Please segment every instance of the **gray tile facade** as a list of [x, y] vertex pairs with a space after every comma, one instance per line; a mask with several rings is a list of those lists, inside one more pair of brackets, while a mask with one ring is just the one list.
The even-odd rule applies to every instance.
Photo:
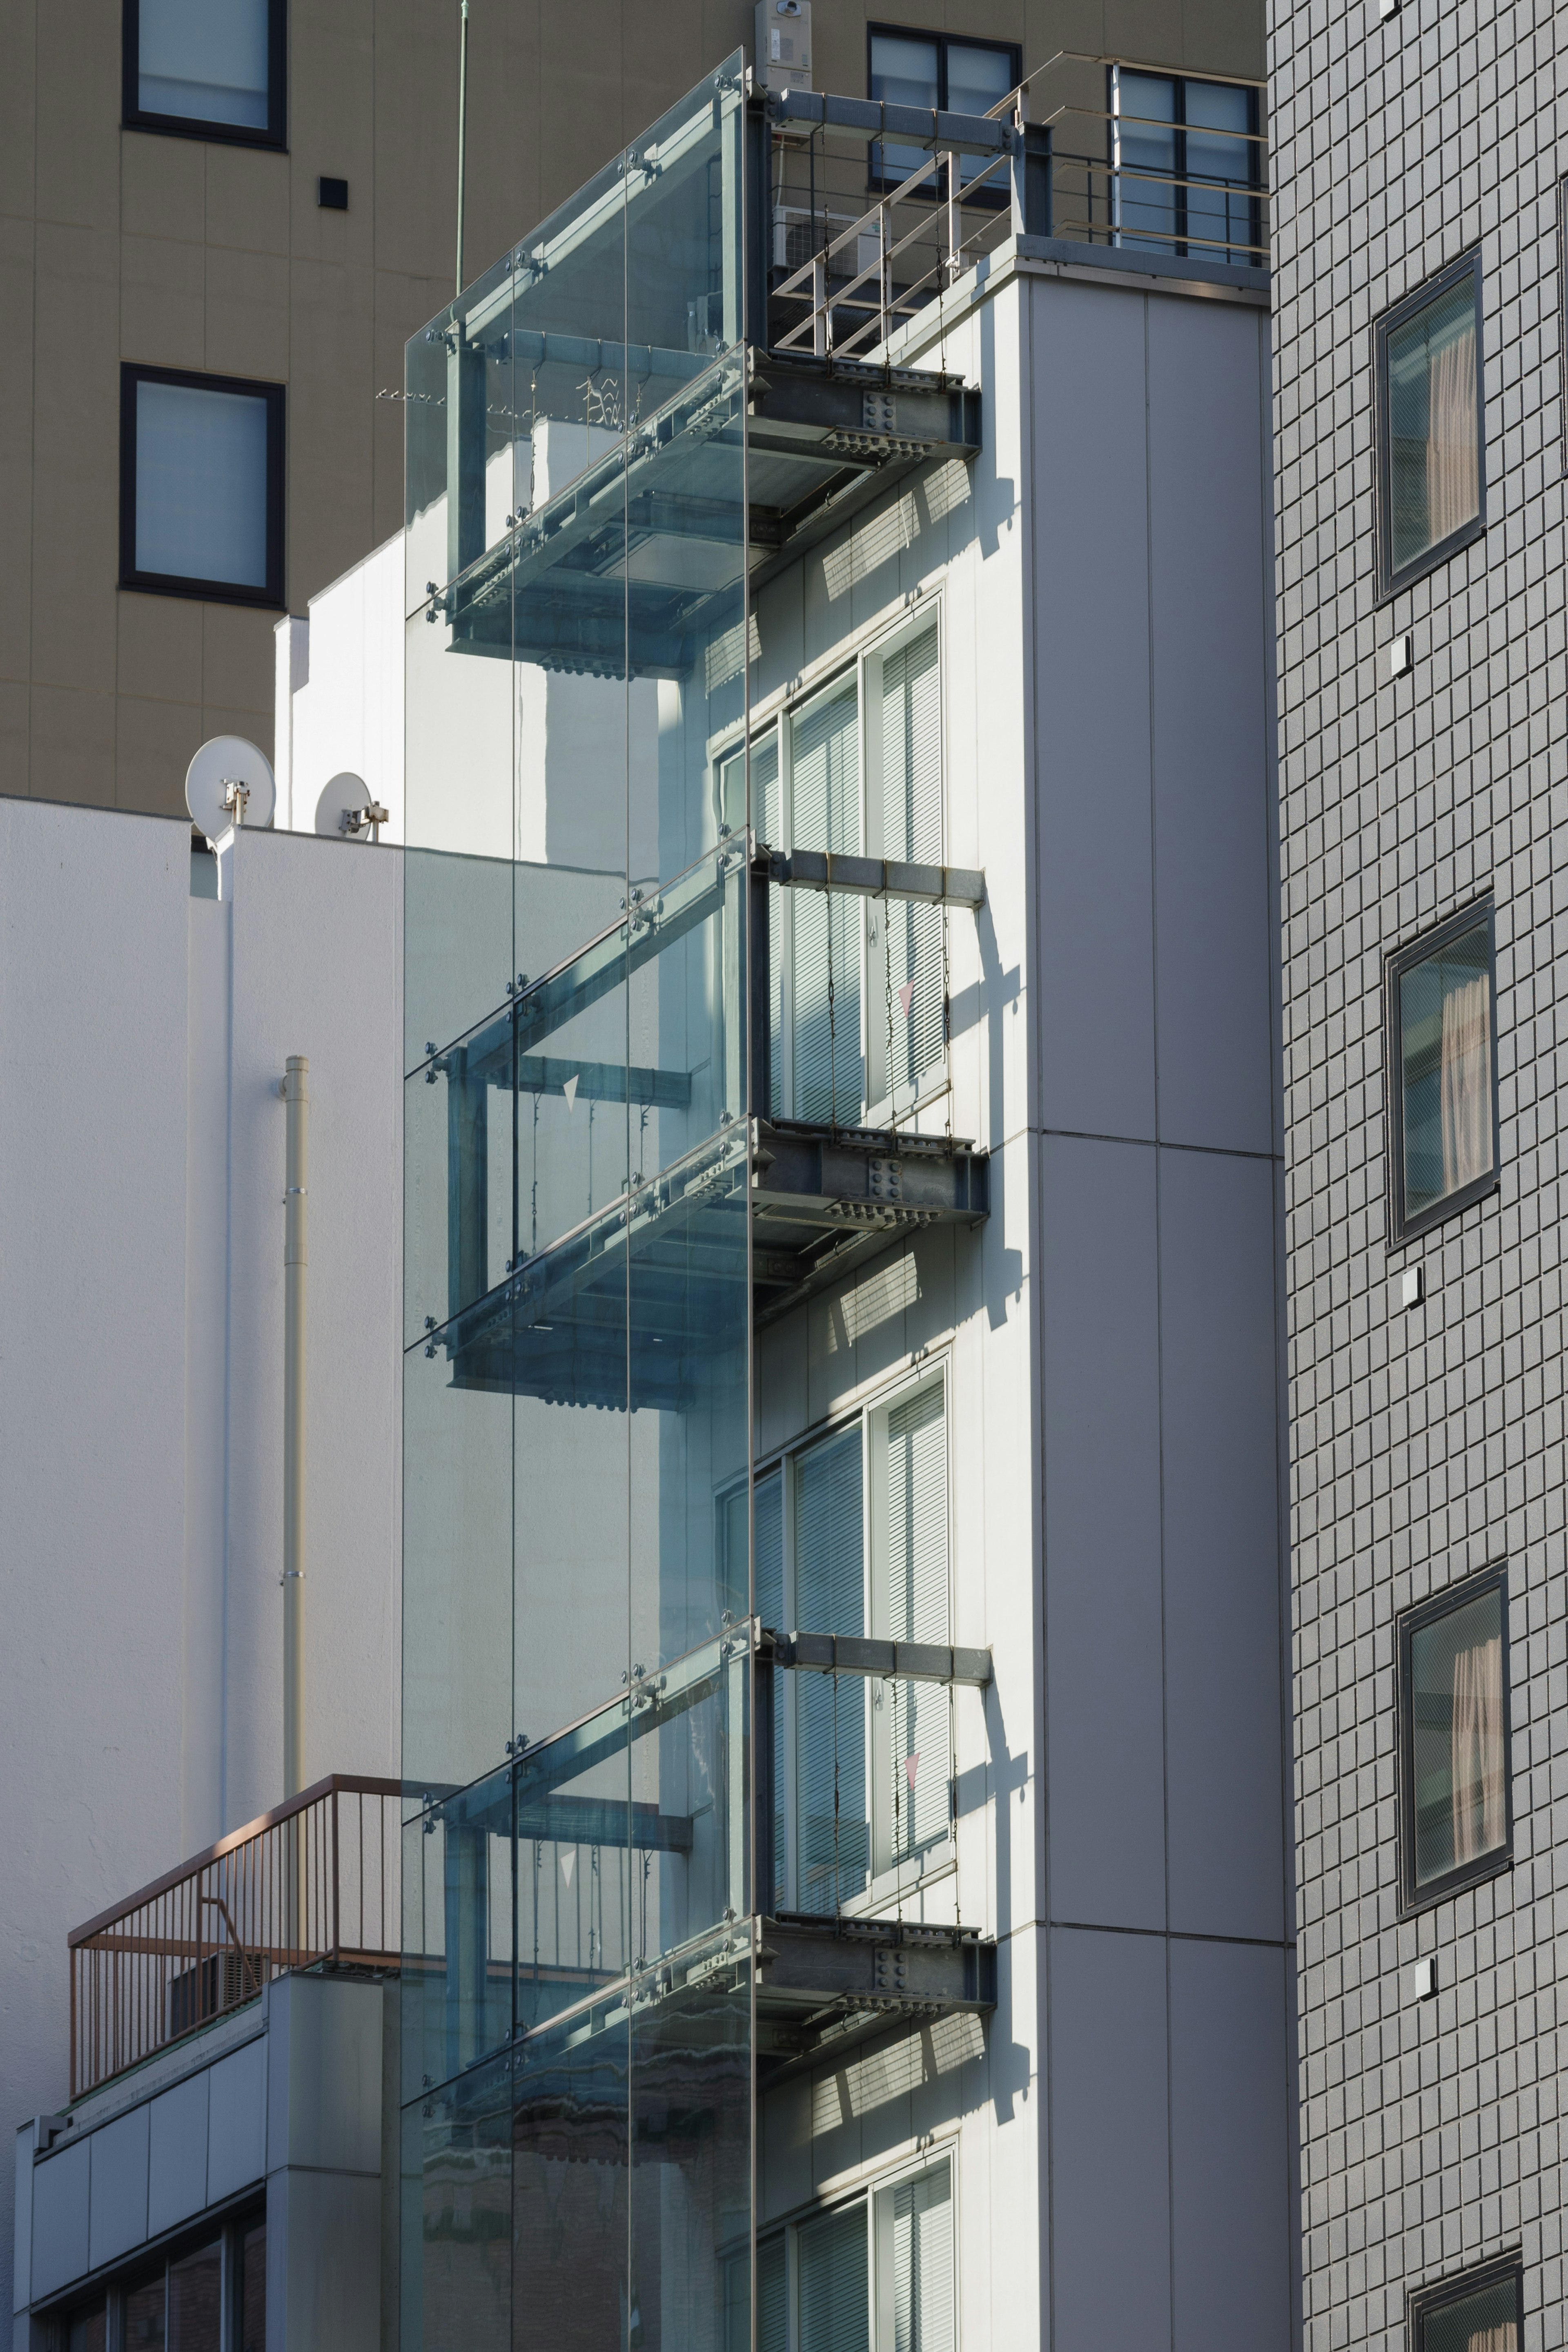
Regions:
[[[1278, 597], [1304, 2337], [1309, 2351], [1406, 2343], [1406, 2291], [1515, 2248], [1523, 2253], [1528, 2352], [1565, 2340], [1558, 2017], [1568, 2012], [1563, 1741], [1565, 1684], [1563, 1276], [1559, 1229], [1558, 1023], [1568, 1036], [1568, 989], [1553, 965], [1568, 895], [1568, 779], [1556, 180], [1568, 164], [1568, 18], [1544, 5], [1406, 4], [1397, 16], [1276, 0], [1271, 11]], [[1513, 1868], [1410, 1919], [1399, 1916], [1396, 1801], [1396, 1621], [1401, 1611], [1504, 1558], [1510, 1563]], [[1387, 1246], [1382, 967], [1386, 952], [1491, 888], [1497, 902], [1500, 1187], [1397, 1252]], [[1375, 562], [1373, 321], [1392, 304], [1474, 247], [1483, 257], [1486, 535], [1380, 607]], [[1392, 1279], [1419, 1262], [1427, 1303], [1402, 1311]], [[1410, 1963], [1437, 1956], [1437, 1999], [1411, 1999]], [[1389, 679], [1389, 640], [1409, 633], [1413, 671]]]

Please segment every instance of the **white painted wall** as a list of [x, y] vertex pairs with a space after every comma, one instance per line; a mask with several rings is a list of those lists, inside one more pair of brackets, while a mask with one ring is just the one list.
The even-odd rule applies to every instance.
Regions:
[[[232, 904], [190, 897], [190, 828], [181, 822], [0, 798], [0, 1530], [7, 1637], [0, 1652], [0, 1749], [8, 1800], [0, 1818], [0, 2091], [9, 2120], [59, 2106], [68, 2096], [68, 1930], [280, 1799], [283, 1108], [276, 1091], [287, 1053], [308, 1055], [311, 1100], [306, 1771], [397, 1772], [399, 1760], [402, 854], [274, 832], [241, 835]], [[0, 2292], [10, 2287], [9, 2236], [0, 2238]]]
[[[309, 601], [307, 617], [288, 616], [276, 624], [275, 765], [277, 781], [277, 828], [340, 837], [341, 808], [374, 798], [390, 812], [382, 843], [401, 842], [404, 836], [402, 536], [399, 533]], [[367, 789], [362, 795], [331, 788], [344, 773], [360, 778]]]

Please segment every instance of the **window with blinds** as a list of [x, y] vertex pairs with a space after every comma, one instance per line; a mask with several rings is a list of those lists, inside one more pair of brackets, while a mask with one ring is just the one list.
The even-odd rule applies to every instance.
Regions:
[[[774, 887], [769, 893], [769, 1114], [824, 1125], [879, 1125], [903, 1115], [939, 1083], [946, 1066], [945, 919], [941, 909]], [[934, 614], [873, 647], [833, 682], [758, 732], [750, 746], [750, 821], [758, 838], [773, 847], [813, 849], [934, 865], [944, 861], [944, 803], [938, 625]], [[735, 831], [747, 822], [746, 756], [737, 751], [723, 761], [718, 778], [719, 820]]]
[[[957, 2333], [952, 2159], [945, 2158], [915, 2175], [894, 2179], [852, 2203], [808, 2216], [759, 2241], [757, 2251], [758, 2352], [956, 2352]], [[740, 2311], [743, 2265], [737, 2261], [734, 2303]], [[731, 2352], [739, 2352], [744, 2338], [732, 2328]]]
[[[755, 1607], [761, 1622], [781, 1632], [802, 1631], [943, 1644], [950, 1641], [946, 1376], [940, 1367], [873, 1405], [851, 1426], [793, 1454], [758, 1476], [754, 1490]], [[944, 1685], [780, 1671], [773, 1685], [774, 1827], [773, 1901], [783, 1909], [824, 1913], [876, 1905], [951, 1859], [953, 1749], [951, 1695]], [[745, 1544], [745, 1494], [725, 1498], [727, 1545]]]

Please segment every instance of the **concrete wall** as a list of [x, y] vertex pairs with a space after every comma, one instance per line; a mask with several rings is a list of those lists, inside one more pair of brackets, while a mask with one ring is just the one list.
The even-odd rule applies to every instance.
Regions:
[[[118, 590], [119, 366], [130, 360], [280, 382], [289, 388], [286, 600], [292, 614], [402, 523], [402, 344], [452, 294], [455, 212], [456, 16], [408, 0], [291, 0], [288, 153], [120, 129], [120, 0], [8, 1], [0, 96], [0, 295], [10, 328], [0, 366], [0, 790], [177, 814], [187, 760], [205, 736], [233, 730], [272, 749], [272, 612]], [[472, 18], [465, 276], [474, 278], [753, 31], [751, 0], [705, 0], [654, 11], [604, 0], [565, 10], [548, 0], [510, 0]], [[1027, 71], [1065, 47], [1226, 73], [1261, 73], [1261, 22], [1255, 0], [1197, 11], [1175, 0], [953, 0], [926, 20], [1021, 45]], [[817, 7], [813, 44], [818, 88], [863, 93], [872, 0]], [[348, 213], [318, 209], [320, 173], [348, 178]]]
[[311, 1097], [306, 1773], [398, 1769], [401, 855], [264, 833], [240, 838], [233, 904], [192, 898], [188, 824], [0, 799], [0, 1326], [11, 1336], [0, 1358], [0, 1521], [4, 1526], [8, 1634], [0, 1672], [0, 1738], [13, 1803], [0, 1830], [0, 2088], [10, 2117], [59, 2107], [68, 2095], [67, 1930], [280, 1799], [282, 1189], [284, 1116], [276, 1086], [289, 1051], [309, 1056]]

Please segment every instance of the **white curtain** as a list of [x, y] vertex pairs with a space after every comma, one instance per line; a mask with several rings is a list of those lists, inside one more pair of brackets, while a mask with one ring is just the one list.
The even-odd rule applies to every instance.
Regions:
[[1455, 1654], [1451, 1766], [1454, 1859], [1456, 1868], [1502, 1845], [1505, 1833], [1502, 1717], [1502, 1664], [1500, 1635]]
[[1482, 2329], [1470, 2334], [1468, 2340], [1468, 2352], [1517, 2352], [1517, 2331], [1513, 2323], [1509, 2322], [1495, 2327]]
[[1440, 1060], [1441, 1133], [1445, 1194], [1452, 1193], [1489, 1172], [1492, 1165], [1492, 1078], [1489, 980], [1484, 972], [1444, 994]]
[[1473, 322], [1431, 354], [1428, 396], [1427, 488], [1429, 543], [1436, 545], [1478, 515], [1479, 504], [1479, 488], [1476, 359]]

